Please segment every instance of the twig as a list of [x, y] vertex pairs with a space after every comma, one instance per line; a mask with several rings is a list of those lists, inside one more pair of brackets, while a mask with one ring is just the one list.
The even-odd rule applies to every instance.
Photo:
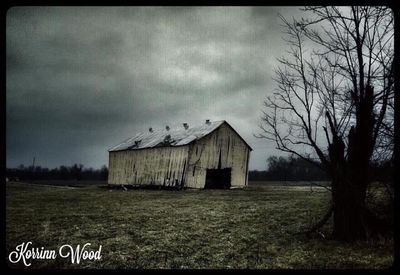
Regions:
[[295, 233], [295, 235], [304, 234], [305, 234], [308, 236], [315, 231], [324, 238], [325, 238], [324, 234], [320, 233], [322, 232], [317, 231], [320, 228], [328, 221], [331, 216], [333, 212], [333, 205], [331, 205], [327, 213], [323, 216], [321, 220], [308, 230]]
[[333, 212], [333, 205], [331, 205], [328, 211], [318, 223], [317, 223], [310, 229], [303, 233], [307, 234], [305, 235], [310, 235], [312, 233], [316, 231], [320, 228], [328, 221], [331, 216]]
[[308, 182], [310, 183], [311, 191], [313, 191], [312, 188], [313, 185], [320, 187], [322, 187], [331, 192], [332, 192], [331, 188], [327, 187], [329, 186], [323, 186], [325, 185], [318, 184], [314, 182], [310, 182], [312, 181]]

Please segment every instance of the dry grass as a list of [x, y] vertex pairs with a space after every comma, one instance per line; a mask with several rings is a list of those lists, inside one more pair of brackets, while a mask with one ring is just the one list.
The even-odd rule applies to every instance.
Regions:
[[[7, 255], [21, 242], [32, 241], [34, 246], [43, 246], [49, 249], [55, 249], [64, 244], [76, 245], [91, 242], [94, 248], [102, 245], [102, 260], [97, 262], [85, 261], [78, 265], [72, 265], [65, 259], [33, 262], [31, 268], [219, 268], [385, 268], [391, 266], [393, 259], [392, 240], [369, 243], [344, 244], [329, 240], [307, 239], [294, 233], [299, 232], [324, 213], [327, 206], [328, 194], [323, 188], [313, 188], [314, 192], [310, 192], [310, 188], [302, 187], [254, 185], [245, 190], [162, 191], [146, 190], [132, 190], [128, 191], [116, 190], [109, 191], [92, 185], [84, 188], [58, 188], [42, 186], [35, 186], [19, 183], [7, 183], [6, 233]], [[11, 268], [24, 266], [10, 264]]]

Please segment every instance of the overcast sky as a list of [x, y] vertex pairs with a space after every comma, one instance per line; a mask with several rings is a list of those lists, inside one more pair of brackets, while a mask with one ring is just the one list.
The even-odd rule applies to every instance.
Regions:
[[35, 155], [37, 165], [52, 167], [81, 163], [88, 167], [98, 168], [108, 163], [107, 149], [125, 139], [151, 127], [158, 128], [181, 126], [184, 121], [191, 125], [202, 124], [207, 119], [228, 121], [255, 150], [251, 153], [250, 169], [265, 169], [267, 156], [282, 155], [270, 141], [253, 138], [258, 133], [263, 100], [275, 88], [272, 79], [277, 57], [283, 55], [286, 47], [278, 12], [288, 18], [301, 15], [299, 8], [257, 7], [146, 8], [132, 7], [77, 8], [71, 7], [19, 7], [10, 9], [7, 15], [6, 38], [7, 50], [6, 109], [6, 123], [7, 167], [15, 167], [20, 164], [30, 165]]

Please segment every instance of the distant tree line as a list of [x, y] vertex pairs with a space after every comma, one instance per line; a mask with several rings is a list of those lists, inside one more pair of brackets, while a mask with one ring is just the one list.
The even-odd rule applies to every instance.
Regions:
[[[325, 172], [313, 164], [301, 158], [293, 156], [285, 157], [270, 156], [267, 161], [267, 169], [263, 171], [254, 170], [249, 172], [249, 180], [254, 181], [326, 181], [331, 180]], [[372, 172], [374, 180], [388, 182], [392, 181], [393, 169], [393, 163], [390, 161], [386, 161], [379, 163], [375, 163], [372, 167]]]
[[17, 179], [21, 181], [32, 180], [98, 180], [107, 180], [108, 174], [108, 169], [104, 164], [100, 169], [86, 168], [81, 164], [75, 164], [71, 166], [65, 166], [63, 165], [59, 167], [51, 169], [38, 166], [25, 166], [21, 164], [16, 168], [6, 168], [6, 174], [9, 179]]

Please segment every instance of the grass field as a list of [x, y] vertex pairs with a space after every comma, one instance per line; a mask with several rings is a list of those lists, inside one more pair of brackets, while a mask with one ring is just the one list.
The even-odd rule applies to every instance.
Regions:
[[[101, 244], [102, 248], [100, 261], [84, 261], [77, 265], [72, 265], [67, 259], [43, 260], [33, 261], [30, 268], [293, 268], [386, 268], [392, 266], [393, 256], [393, 240], [384, 240], [351, 244], [345, 244], [330, 240], [323, 240], [317, 237], [308, 239], [301, 235], [295, 234], [311, 224], [323, 214], [327, 206], [329, 195], [324, 188], [314, 188], [312, 193], [309, 187], [250, 184], [249, 188], [242, 190], [197, 190], [180, 192], [176, 191], [134, 190], [109, 190], [92, 184], [82, 188], [66, 187], [68, 188], [18, 183], [7, 183], [6, 192], [6, 236], [7, 256], [19, 243], [32, 241], [34, 247], [44, 247], [57, 250], [63, 244], [78, 245], [90, 242], [95, 250]], [[24, 268], [23, 264], [8, 264], [12, 268]]]

